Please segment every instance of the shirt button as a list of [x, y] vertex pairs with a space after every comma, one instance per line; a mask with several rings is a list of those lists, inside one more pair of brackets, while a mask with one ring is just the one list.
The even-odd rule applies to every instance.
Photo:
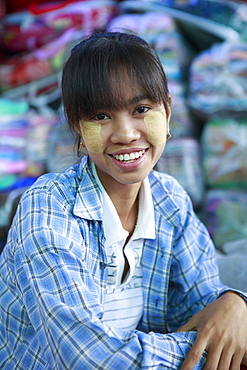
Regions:
[[101, 261], [100, 264], [100, 269], [104, 270], [106, 267], [106, 263], [105, 263]]

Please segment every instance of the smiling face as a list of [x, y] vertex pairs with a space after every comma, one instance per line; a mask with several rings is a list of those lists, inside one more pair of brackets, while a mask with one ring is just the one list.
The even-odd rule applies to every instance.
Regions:
[[164, 149], [170, 114], [170, 108], [165, 108], [163, 104], [157, 104], [143, 94], [136, 96], [128, 95], [125, 108], [120, 110], [106, 110], [97, 112], [90, 118], [88, 117], [80, 122], [80, 132], [85, 146], [91, 159], [95, 163], [99, 177], [105, 188], [109, 190], [114, 186], [120, 186], [120, 184], [133, 184], [140, 183], [146, 177], [157, 162]]
[[113, 186], [119, 187], [123, 184], [138, 184], [145, 178], [156, 163], [164, 149], [170, 114], [170, 108], [168, 88], [163, 66], [153, 48], [144, 40], [137, 36], [125, 33], [112, 33], [94, 35], [88, 39], [83, 41], [74, 48], [63, 70], [62, 85], [62, 98], [69, 125], [72, 131], [76, 131], [83, 140], [90, 156], [96, 166], [100, 178], [105, 187], [109, 189]]

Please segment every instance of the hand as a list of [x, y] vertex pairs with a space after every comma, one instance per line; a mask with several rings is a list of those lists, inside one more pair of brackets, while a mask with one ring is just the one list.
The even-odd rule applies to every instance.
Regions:
[[192, 370], [203, 354], [204, 350], [208, 351], [207, 360], [203, 370], [213, 369], [214, 370], [239, 370], [241, 363], [247, 366], [247, 305], [243, 298], [233, 292], [227, 292], [191, 318], [188, 322], [177, 330], [177, 332], [197, 330], [198, 332], [196, 340], [187, 355], [180, 370]]

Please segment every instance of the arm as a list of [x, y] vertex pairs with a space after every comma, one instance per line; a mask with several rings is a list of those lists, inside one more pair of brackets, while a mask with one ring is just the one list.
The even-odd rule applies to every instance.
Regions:
[[[87, 257], [88, 247], [83, 238], [79, 227], [78, 220], [71, 218], [69, 211], [62, 202], [47, 191], [43, 191], [38, 195], [31, 192], [24, 197], [19, 212], [19, 216], [16, 220], [19, 240], [15, 255], [16, 276], [19, 289], [22, 295], [27, 312], [36, 336], [43, 351], [43, 355], [52, 369], [117, 369], [178, 369], [195, 340], [195, 333], [175, 333], [166, 335], [136, 331], [127, 332], [107, 327], [101, 323], [102, 311], [100, 297], [99, 260]], [[196, 369], [202, 368], [206, 358], [202, 358]]]
[[243, 298], [240, 297], [241, 292], [230, 292], [229, 288], [222, 285], [219, 279], [218, 270], [215, 254], [215, 249], [208, 235], [207, 231], [194, 214], [190, 201], [184, 209], [188, 210], [182, 226], [177, 234], [177, 238], [174, 248], [174, 257], [171, 271], [170, 308], [170, 315], [173, 319], [170, 326], [174, 329], [180, 326], [177, 332], [194, 330], [198, 331], [197, 338], [181, 369], [189, 370], [193, 368], [204, 351], [208, 351], [207, 361], [204, 369], [230, 369], [230, 362], [232, 361], [232, 369], [238, 368], [241, 362], [247, 348], [247, 337], [246, 333], [247, 323], [247, 317], [246, 304]]
[[205, 350], [208, 352], [207, 361], [204, 369], [239, 369], [241, 363], [247, 365], [247, 336], [246, 332], [247, 324], [247, 306], [245, 301], [237, 294], [233, 292], [227, 292], [200, 312], [194, 316], [183, 326], [177, 331], [180, 332], [194, 330], [198, 331], [197, 338], [182, 366], [180, 370], [192, 370]]

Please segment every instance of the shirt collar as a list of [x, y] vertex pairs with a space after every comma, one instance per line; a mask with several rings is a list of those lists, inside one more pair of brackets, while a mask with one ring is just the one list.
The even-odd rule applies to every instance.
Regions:
[[[143, 180], [140, 190], [139, 197], [139, 210], [138, 215], [137, 224], [132, 237], [133, 240], [142, 238], [147, 239], [155, 239], [155, 230], [154, 211], [152, 198], [150, 186], [149, 182], [148, 177]], [[109, 196], [105, 190], [98, 176], [94, 163], [92, 165], [92, 171], [97, 183], [100, 188], [102, 192], [103, 202], [103, 219], [105, 231], [106, 241], [106, 246], [111, 245], [126, 239], [129, 234], [122, 226], [120, 219], [114, 206]]]

